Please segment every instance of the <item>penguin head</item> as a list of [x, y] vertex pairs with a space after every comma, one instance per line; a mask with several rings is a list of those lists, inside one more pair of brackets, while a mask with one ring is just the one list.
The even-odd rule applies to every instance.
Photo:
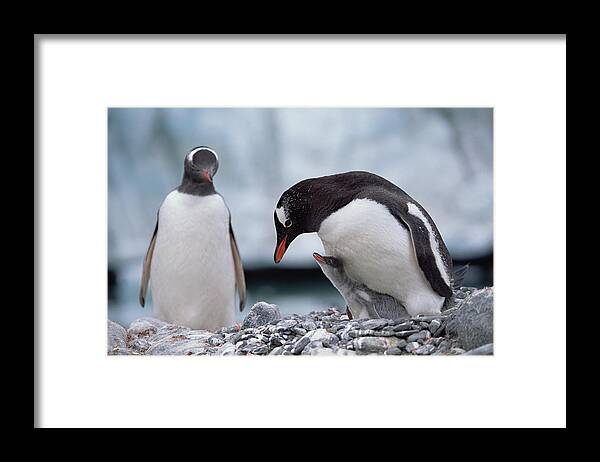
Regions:
[[281, 196], [274, 212], [274, 220], [277, 237], [277, 241], [274, 256], [275, 263], [279, 263], [283, 257], [287, 249], [291, 243], [298, 235], [309, 232], [307, 225], [307, 218], [304, 213], [305, 209], [304, 200], [303, 196], [298, 194], [291, 188]]
[[277, 241], [274, 256], [275, 263], [279, 263], [283, 257], [285, 252], [293, 240], [301, 234], [317, 232], [325, 219], [344, 204], [345, 199], [348, 195], [340, 194], [341, 187], [328, 181], [329, 177], [305, 179], [292, 186], [281, 195], [274, 212], [274, 220], [277, 236]]
[[322, 269], [326, 274], [330, 273], [341, 272], [343, 268], [341, 260], [332, 256], [323, 256], [316, 252], [314, 252], [313, 257]]
[[298, 236], [305, 233], [317, 232], [323, 220], [339, 207], [337, 189], [323, 182], [321, 178], [310, 178], [299, 182], [291, 187], [282, 194], [276, 206], [274, 213], [274, 220], [277, 236], [277, 241], [274, 256], [275, 263], [279, 263], [293, 240]]
[[218, 159], [216, 152], [205, 146], [200, 146], [192, 149], [185, 158], [184, 165], [184, 174], [185, 178], [195, 183], [212, 183], [219, 166]]
[[351, 288], [353, 284], [346, 275], [343, 264], [341, 260], [332, 256], [323, 256], [314, 251], [313, 257], [318, 264], [325, 275], [333, 284], [339, 290], [346, 290]]

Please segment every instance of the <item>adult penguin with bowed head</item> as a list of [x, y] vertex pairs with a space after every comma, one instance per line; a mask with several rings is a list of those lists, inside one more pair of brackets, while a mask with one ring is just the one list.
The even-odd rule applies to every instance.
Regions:
[[140, 306], [145, 306], [147, 288], [151, 278], [152, 297], [155, 315], [162, 320], [196, 329], [215, 330], [221, 327], [233, 325], [236, 286], [239, 297], [239, 310], [244, 310], [246, 291], [243, 267], [231, 224], [231, 216], [222, 196], [216, 192], [213, 181], [219, 165], [216, 152], [204, 145], [191, 150], [184, 160], [184, 171], [182, 181], [178, 188], [167, 195], [158, 211], [156, 226], [144, 262], [139, 297]]
[[430, 216], [420, 204], [397, 186], [380, 176], [368, 172], [354, 171], [300, 181], [282, 194], [276, 206], [274, 217], [277, 239], [274, 257], [276, 263], [280, 262], [292, 241], [300, 234], [316, 232], [322, 241], [326, 253], [342, 262], [348, 277], [375, 292], [392, 296], [404, 307], [410, 316], [438, 314], [446, 301], [453, 295], [453, 280], [452, 261], [442, 237]]

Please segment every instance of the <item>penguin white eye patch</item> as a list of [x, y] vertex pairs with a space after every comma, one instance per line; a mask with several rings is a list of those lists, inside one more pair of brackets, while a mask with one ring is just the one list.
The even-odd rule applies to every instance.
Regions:
[[279, 221], [284, 227], [290, 227], [292, 224], [291, 220], [288, 219], [284, 208], [282, 207], [278, 207], [280, 208], [276, 208], [276, 214]]

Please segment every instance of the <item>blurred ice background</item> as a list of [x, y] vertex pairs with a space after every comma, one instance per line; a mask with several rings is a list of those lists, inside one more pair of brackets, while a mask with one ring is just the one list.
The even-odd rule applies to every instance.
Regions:
[[304, 235], [296, 239], [279, 265], [273, 263], [275, 240], [273, 209], [281, 193], [290, 186], [305, 178], [353, 170], [365, 170], [381, 175], [398, 185], [423, 205], [434, 219], [455, 261], [473, 263], [466, 284], [475, 286], [492, 285], [493, 235], [492, 108], [325, 109], [213, 108], [200, 109], [110, 108], [108, 112], [108, 222], [109, 318], [126, 326], [135, 318], [151, 314], [152, 298], [143, 310], [136, 302], [142, 262], [155, 224], [156, 212], [165, 196], [180, 184], [183, 160], [190, 148], [207, 144], [219, 154], [220, 166], [215, 181], [216, 188], [224, 197], [232, 213], [232, 221], [245, 267], [248, 286], [248, 307], [259, 299], [278, 304], [283, 313], [302, 312], [334, 305], [343, 307], [343, 300], [322, 274], [311, 256], [313, 251], [322, 251], [322, 245], [316, 235]]

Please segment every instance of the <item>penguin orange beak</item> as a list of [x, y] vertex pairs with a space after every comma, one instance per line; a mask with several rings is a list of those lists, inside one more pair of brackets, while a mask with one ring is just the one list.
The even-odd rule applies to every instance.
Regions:
[[322, 263], [326, 262], [325, 261], [323, 257], [319, 254], [316, 252], [313, 253], [313, 257], [317, 262]]
[[274, 259], [275, 263], [279, 263], [283, 257], [286, 251], [287, 235], [285, 235], [279, 243], [276, 249], [275, 255]]
[[212, 178], [208, 170], [204, 169], [201, 174], [208, 182], [212, 183]]

